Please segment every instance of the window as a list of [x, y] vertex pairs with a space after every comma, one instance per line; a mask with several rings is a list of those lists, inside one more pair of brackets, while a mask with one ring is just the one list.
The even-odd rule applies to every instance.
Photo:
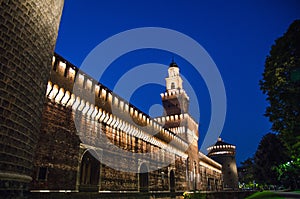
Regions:
[[189, 158], [187, 158], [186, 163], [186, 180], [189, 181]]
[[171, 89], [175, 89], [175, 83], [173, 81], [171, 84]]
[[39, 169], [38, 176], [38, 180], [46, 180], [47, 173], [48, 169], [47, 167], [40, 167]]

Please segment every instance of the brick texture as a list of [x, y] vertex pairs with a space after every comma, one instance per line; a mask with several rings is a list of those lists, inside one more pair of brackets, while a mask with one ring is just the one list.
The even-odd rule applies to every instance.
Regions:
[[51, 66], [51, 60], [53, 53], [57, 36], [60, 18], [63, 5], [63, 0], [0, 0], [0, 130], [0, 183], [1, 197], [8, 198], [14, 198], [22, 197], [22, 192], [27, 189], [27, 183], [31, 180], [30, 176], [33, 164], [33, 152], [35, 149], [40, 125], [40, 121], [44, 100], [46, 84]]
[[[197, 140], [191, 139], [191, 135], [181, 136], [192, 142], [187, 150], [180, 154], [176, 148], [182, 147], [177, 142], [170, 143], [170, 135], [158, 132], [150, 125], [145, 128], [146, 119], [139, 119], [139, 114], [134, 115], [125, 114], [132, 112], [135, 108], [121, 109], [120, 100], [116, 98], [110, 99], [114, 94], [102, 85], [94, 81], [91, 89], [88, 85], [89, 77], [74, 66], [58, 55], [54, 55], [52, 68], [49, 79], [42, 117], [42, 124], [34, 162], [33, 180], [30, 187], [31, 190], [49, 190], [56, 191], [61, 190], [87, 192], [109, 191], [114, 192], [126, 191], [141, 192], [153, 191], [168, 192], [178, 192], [188, 190], [203, 190], [208, 188], [208, 183], [213, 184], [216, 180], [222, 184], [221, 174], [217, 174], [210, 168], [203, 167], [201, 174], [199, 167], [199, 157]], [[181, 118], [180, 124], [175, 119], [165, 125], [172, 128], [183, 124], [198, 135], [197, 125], [191, 117]], [[94, 109], [79, 97], [86, 99], [90, 95], [95, 95], [95, 104], [98, 108]], [[74, 86], [79, 84], [87, 90], [81, 90], [78, 97], [72, 92]], [[166, 143], [175, 146], [171, 151], [164, 149], [160, 143]], [[153, 142], [143, 136], [152, 135], [162, 142]], [[88, 77], [74, 82], [75, 71], [79, 77]], [[133, 129], [141, 129], [142, 136], [134, 133]], [[116, 150], [117, 145], [124, 153]], [[212, 163], [204, 158], [202, 161], [208, 161], [206, 165]], [[146, 173], [140, 174], [141, 169]], [[90, 92], [95, 88], [95, 93]], [[115, 117], [121, 120], [111, 119]], [[143, 152], [145, 156], [140, 156]]]

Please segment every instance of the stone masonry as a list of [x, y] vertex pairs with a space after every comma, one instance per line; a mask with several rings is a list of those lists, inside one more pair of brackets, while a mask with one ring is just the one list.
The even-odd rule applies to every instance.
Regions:
[[29, 182], [32, 180], [31, 175], [33, 163], [33, 157], [40, 129], [41, 116], [47, 82], [51, 65], [51, 59], [54, 49], [61, 15], [63, 6], [63, 0], [1, 0], [0, 5], [0, 109], [0, 198], [18, 198], [23, 196], [23, 191], [27, 190]]
[[[139, 192], [157, 191], [168, 192], [177, 192], [189, 190], [216, 190], [222, 184], [221, 165], [202, 154], [198, 152], [197, 138], [198, 134], [197, 124], [187, 113], [176, 115], [163, 116], [162, 118], [152, 118], [87, 75], [62, 57], [56, 54], [53, 58], [51, 74], [48, 82], [42, 118], [42, 123], [34, 164], [34, 170], [32, 174], [32, 180], [30, 189], [34, 192], [45, 191], [61, 191], [82, 192], [86, 191], [93, 192], [118, 192], [122, 191]], [[78, 92], [73, 88], [78, 85]], [[164, 126], [160, 123], [165, 120]], [[119, 169], [113, 167], [117, 164]], [[208, 181], [212, 186], [207, 185]], [[180, 127], [175, 126], [180, 123]]]

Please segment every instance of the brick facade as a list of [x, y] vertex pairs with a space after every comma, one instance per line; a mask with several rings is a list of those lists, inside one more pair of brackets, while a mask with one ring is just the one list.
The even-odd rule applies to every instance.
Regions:
[[[32, 177], [31, 190], [35, 191], [42, 190], [56, 191], [60, 190], [79, 191], [111, 191], [115, 192], [124, 191], [183, 191], [195, 189], [200, 190], [206, 182], [201, 182], [198, 147], [195, 139], [190, 146], [188, 139], [193, 140], [188, 135], [182, 136], [173, 132], [171, 126], [165, 127], [160, 124], [159, 118], [153, 119], [115, 94], [107, 88], [89, 77], [58, 55], [54, 55], [51, 73], [48, 83], [42, 118], [42, 126], [34, 163], [34, 170]], [[197, 125], [189, 115], [182, 115], [179, 123], [186, 125], [198, 134]], [[93, 103], [84, 100], [86, 95], [95, 97]], [[221, 167], [216, 163], [210, 166], [220, 171]], [[79, 85], [79, 92], [74, 91], [74, 85]], [[214, 175], [222, 182], [221, 175]], [[173, 120], [173, 126], [177, 122]]]
[[31, 181], [32, 163], [40, 128], [40, 120], [43, 106], [46, 84], [51, 66], [51, 58], [53, 53], [57, 35], [59, 23], [63, 5], [63, 0], [1, 0], [0, 5], [0, 92], [0, 125], [1, 129], [0, 134], [1, 138], [0, 143], [0, 195], [5, 198], [12, 197], [18, 198], [23, 196], [23, 191], [27, 189], [27, 184]]

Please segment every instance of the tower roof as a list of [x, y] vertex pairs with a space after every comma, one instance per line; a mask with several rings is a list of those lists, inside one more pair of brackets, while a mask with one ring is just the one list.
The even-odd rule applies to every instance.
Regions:
[[225, 142], [219, 137], [217, 141], [213, 146], [227, 145], [229, 145], [233, 146], [233, 145]]
[[209, 151], [208, 155], [211, 156], [209, 155], [224, 154], [232, 154], [230, 153], [234, 154], [235, 152], [235, 146], [231, 144], [225, 142], [220, 138], [218, 138], [217, 142], [213, 145], [207, 148], [208, 152]]
[[169, 68], [172, 67], [178, 67], [177, 63], [173, 60], [175, 59], [172, 59], [172, 61], [169, 66]]

